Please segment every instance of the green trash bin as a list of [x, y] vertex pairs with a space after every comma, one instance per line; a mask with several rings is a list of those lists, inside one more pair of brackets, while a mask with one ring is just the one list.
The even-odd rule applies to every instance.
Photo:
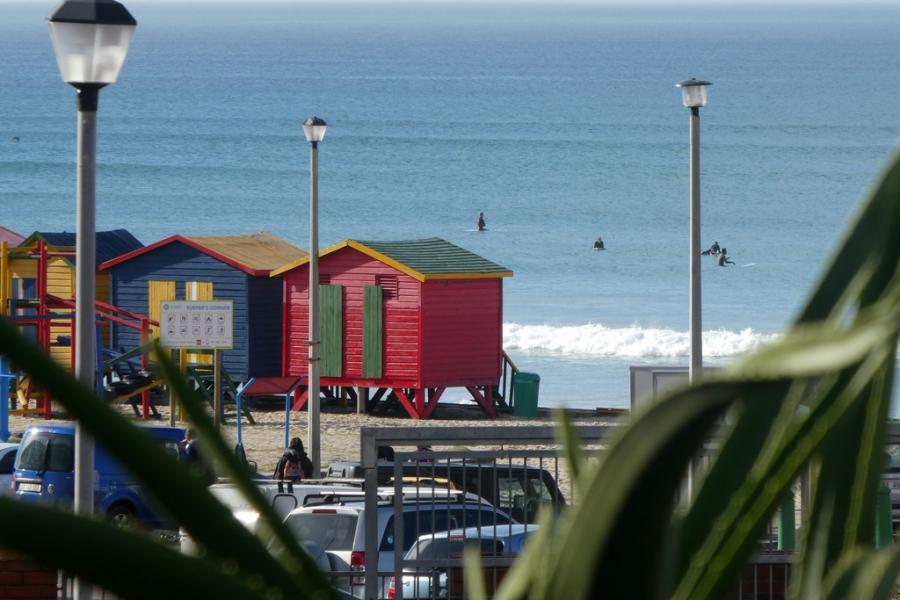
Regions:
[[514, 390], [514, 398], [513, 415], [520, 417], [537, 417], [537, 412], [540, 378], [538, 374], [525, 372], [519, 372], [515, 374], [513, 382]]

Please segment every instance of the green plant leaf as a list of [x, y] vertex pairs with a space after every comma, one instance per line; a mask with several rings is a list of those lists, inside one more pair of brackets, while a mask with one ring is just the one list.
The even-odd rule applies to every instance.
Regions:
[[797, 410], [800, 394], [793, 394], [793, 400], [782, 403], [780, 399], [784, 397], [792, 398], [788, 391], [791, 387], [785, 382], [776, 382], [771, 384], [748, 386], [728, 417], [731, 424], [726, 426], [723, 435], [723, 441], [694, 498], [687, 513], [673, 523], [673, 534], [669, 539], [674, 544], [670, 551], [677, 561], [671, 561], [671, 571], [667, 573], [668, 584], [665, 589], [670, 593], [675, 590], [674, 582], [681, 581], [690, 563], [695, 557], [730, 501], [732, 496], [721, 491], [737, 489], [743, 484], [758, 455], [771, 435], [774, 427], [786, 425], [785, 419], [779, 417], [785, 415], [789, 416]]
[[900, 570], [900, 550], [869, 550], [856, 552], [844, 557], [842, 562], [829, 577], [825, 587], [827, 591], [820, 596], [824, 600], [832, 600], [889, 598], [893, 596]]
[[565, 454], [571, 479], [576, 486], [584, 464], [584, 456], [581, 447], [581, 442], [565, 410], [555, 410], [554, 414], [557, 424], [557, 436]]
[[471, 600], [487, 600], [487, 593], [484, 578], [484, 573], [481, 565], [480, 548], [476, 546], [470, 546], [465, 548], [463, 553], [465, 573], [465, 585], [467, 597]]
[[190, 420], [199, 434], [204, 451], [210, 454], [216, 461], [217, 465], [227, 473], [233, 483], [259, 514], [268, 531], [272, 533], [280, 546], [274, 547], [274, 554], [279, 557], [289, 572], [302, 575], [305, 584], [322, 589], [328, 588], [328, 583], [321, 574], [310, 556], [300, 548], [298, 542], [282, 523], [271, 502], [266, 499], [250, 478], [246, 470], [237, 460], [218, 432], [212, 419], [207, 415], [203, 401], [195, 390], [190, 389], [179, 373], [178, 368], [170, 358], [168, 352], [157, 343], [155, 350], [155, 356], [175, 394], [181, 401]]
[[894, 348], [885, 348], [886, 357], [879, 372], [873, 377], [867, 390], [861, 395], [861, 399], [824, 447], [818, 460], [815, 493], [811, 507], [804, 548], [795, 570], [797, 574], [793, 588], [796, 598], [821, 598], [824, 576], [847, 555], [867, 546], [874, 546], [874, 517], [877, 489], [881, 483], [882, 457], [887, 414], [890, 403], [890, 391], [896, 357]]
[[833, 315], [836, 307], [840, 308], [844, 305], [841, 301], [857, 273], [867, 268], [867, 264], [876, 265], [872, 285], [861, 298], [863, 305], [878, 297], [880, 289], [885, 287], [883, 282], [896, 277], [897, 266], [900, 255], [900, 237], [896, 234], [900, 226], [900, 156], [895, 156], [882, 176], [869, 199], [858, 212], [838, 248], [837, 252], [822, 276], [798, 318], [798, 323], [823, 321]]
[[330, 596], [334, 593], [314, 572], [306, 572], [302, 579], [289, 572], [268, 552], [262, 542], [235, 519], [231, 512], [214, 498], [200, 479], [159, 448], [155, 440], [111, 408], [53, 361], [29, 340], [25, 339], [8, 320], [0, 317], [0, 351], [31, 376], [140, 481], [156, 502], [189, 531], [197, 542], [214, 551], [210, 559], [230, 568], [237, 565], [239, 576], [261, 577], [268, 588], [280, 589], [287, 597], [308, 598], [315, 593]]
[[78, 575], [123, 598], [155, 600], [168, 597], [250, 599], [257, 600], [263, 597], [263, 580], [240, 576], [226, 565], [218, 565], [180, 554], [143, 535], [124, 531], [93, 520], [78, 517], [54, 508], [33, 505], [0, 496], [0, 541], [3, 547], [28, 555], [37, 561]]
[[[732, 402], [737, 390], [726, 383], [702, 384], [678, 392], [667, 401], [653, 404], [618, 435], [591, 474], [585, 472], [580, 502], [562, 515], [558, 534], [545, 554], [550, 574], [541, 587], [530, 590], [530, 597], [592, 598], [596, 597], [651, 598], [657, 594], [661, 586], [662, 547], [660, 534], [668, 525], [674, 498], [689, 460], [701, 445], [713, 426]], [[641, 577], [634, 577], [634, 566], [641, 564]]]

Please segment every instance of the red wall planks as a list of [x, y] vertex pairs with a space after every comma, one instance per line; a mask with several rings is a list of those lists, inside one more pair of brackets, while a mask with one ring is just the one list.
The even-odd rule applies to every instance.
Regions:
[[[344, 286], [343, 380], [362, 380], [363, 287], [382, 283], [386, 289], [394, 287], [380, 278], [396, 278], [396, 293], [386, 293], [384, 307], [384, 346], [382, 387], [392, 387], [393, 382], [402, 382], [403, 387], [449, 387], [471, 385], [496, 385], [500, 375], [502, 351], [502, 278], [431, 280], [423, 283], [352, 248], [348, 247], [322, 257], [319, 265], [321, 282]], [[307, 369], [308, 306], [308, 267], [302, 266], [284, 274], [286, 307], [285, 320], [286, 375], [304, 375]]]
[[[363, 288], [368, 285], [376, 285], [376, 276], [397, 277], [397, 297], [385, 299], [384, 379], [418, 380], [419, 367], [417, 341], [418, 337], [417, 329], [420, 293], [418, 281], [351, 248], [347, 248], [320, 258], [320, 280], [344, 287], [344, 314], [343, 377], [357, 379], [362, 377]], [[303, 266], [285, 273], [286, 298], [289, 303], [285, 325], [288, 375], [301, 375], [307, 372], [308, 304], [308, 266]]]
[[502, 350], [502, 280], [497, 278], [464, 280], [460, 279], [427, 281], [423, 286], [422, 358], [423, 366], [423, 384], [428, 387], [437, 385], [444, 386], [495, 384], [500, 375]]

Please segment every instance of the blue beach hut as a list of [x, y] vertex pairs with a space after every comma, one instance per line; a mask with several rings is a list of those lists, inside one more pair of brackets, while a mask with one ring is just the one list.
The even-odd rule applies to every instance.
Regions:
[[[159, 321], [160, 303], [167, 300], [231, 300], [233, 304], [233, 349], [223, 351], [223, 365], [232, 379], [242, 380], [250, 376], [273, 376], [281, 373], [281, 338], [283, 311], [281, 279], [268, 277], [272, 270], [288, 262], [306, 257], [305, 251], [266, 231], [250, 235], [224, 236], [192, 236], [174, 235], [104, 263], [100, 269], [110, 273], [111, 303], [122, 309], [147, 316], [154, 321]], [[133, 348], [140, 344], [138, 332], [122, 327], [114, 327], [113, 347]], [[197, 355], [194, 362], [204, 362], [208, 357]]]

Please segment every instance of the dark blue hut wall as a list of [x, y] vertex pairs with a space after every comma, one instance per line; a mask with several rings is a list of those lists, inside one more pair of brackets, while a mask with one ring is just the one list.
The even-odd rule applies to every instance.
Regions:
[[[115, 306], [144, 315], [148, 314], [148, 282], [152, 280], [176, 281], [177, 299], [185, 299], [185, 282], [200, 281], [209, 281], [213, 283], [213, 294], [216, 299], [231, 299], [234, 304], [234, 349], [223, 352], [223, 363], [230, 376], [239, 379], [247, 378], [248, 371], [248, 279], [252, 279], [242, 271], [179, 242], [174, 242], [110, 268], [111, 274], [112, 302]], [[114, 329], [113, 347], [135, 348], [139, 343], [139, 334], [135, 330], [117, 325]]]
[[253, 376], [281, 376], [282, 329], [282, 305], [283, 283], [282, 278], [250, 277], [248, 297], [251, 309], [249, 320], [249, 374]]

